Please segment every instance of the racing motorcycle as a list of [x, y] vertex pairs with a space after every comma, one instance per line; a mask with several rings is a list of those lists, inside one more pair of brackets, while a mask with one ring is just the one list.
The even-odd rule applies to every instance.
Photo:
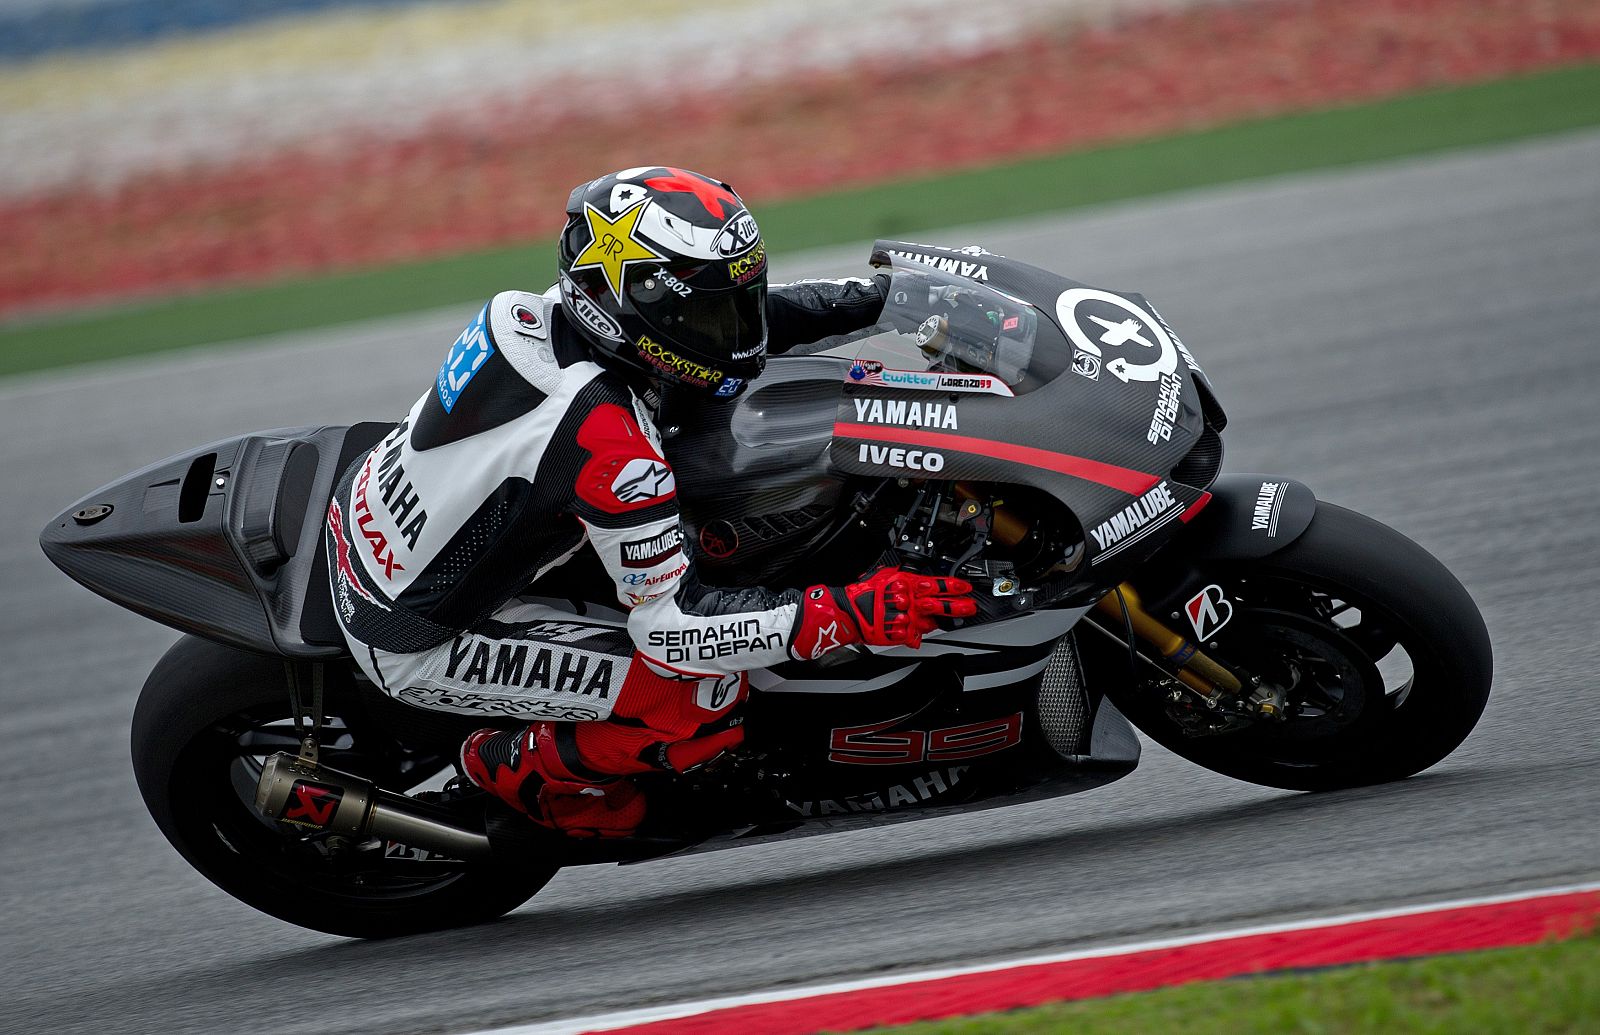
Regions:
[[[928, 637], [921, 650], [861, 647], [753, 673], [744, 747], [695, 773], [641, 776], [651, 812], [636, 837], [587, 841], [554, 835], [452, 777], [458, 744], [484, 722], [401, 705], [366, 681], [348, 655], [333, 612], [320, 529], [336, 477], [388, 431], [383, 423], [277, 429], [220, 441], [162, 461], [91, 493], [53, 520], [40, 537], [51, 560], [90, 590], [185, 633], [148, 676], [133, 717], [132, 758], [143, 801], [168, 840], [200, 873], [243, 902], [295, 924], [340, 935], [378, 938], [489, 920], [523, 904], [562, 866], [641, 861], [1060, 797], [1096, 788], [1131, 773], [1141, 752], [1133, 727], [1200, 767], [1260, 785], [1311, 791], [1399, 780], [1439, 762], [1468, 735], [1487, 703], [1493, 659], [1485, 626], [1469, 594], [1442, 565], [1409, 539], [1280, 475], [1222, 474], [1224, 413], [1206, 373], [1154, 306], [1141, 295], [1099, 289], [986, 251], [878, 241], [871, 262], [890, 276], [883, 320], [859, 339], [776, 358], [738, 402], [665, 398], [658, 424], [677, 477], [687, 543], [706, 582], [784, 587], [849, 581], [878, 562], [964, 578], [974, 585], [980, 613]], [[611, 581], [568, 563], [529, 588], [594, 621], [622, 621], [616, 599], [583, 598]]]

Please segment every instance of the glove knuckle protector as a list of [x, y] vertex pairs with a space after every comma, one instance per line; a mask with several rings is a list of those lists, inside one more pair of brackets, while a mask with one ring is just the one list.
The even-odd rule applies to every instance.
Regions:
[[837, 647], [860, 641], [879, 646], [905, 645], [918, 648], [922, 636], [939, 628], [935, 618], [966, 617], [976, 614], [976, 603], [969, 598], [973, 587], [964, 580], [908, 573], [898, 568], [885, 568], [871, 573], [862, 580], [837, 590], [819, 585], [807, 589], [791, 652], [797, 659], [812, 660]]

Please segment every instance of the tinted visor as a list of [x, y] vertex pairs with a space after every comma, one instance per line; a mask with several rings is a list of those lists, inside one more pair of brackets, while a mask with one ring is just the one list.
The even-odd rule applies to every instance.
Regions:
[[764, 358], [766, 335], [765, 304], [765, 282], [745, 286], [709, 288], [692, 286], [698, 266], [679, 270], [652, 270], [644, 276], [636, 275], [627, 290], [631, 303], [647, 325], [664, 339], [724, 366]]

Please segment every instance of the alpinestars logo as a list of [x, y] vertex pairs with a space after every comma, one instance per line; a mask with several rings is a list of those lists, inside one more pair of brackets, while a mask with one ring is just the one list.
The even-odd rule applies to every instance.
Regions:
[[1199, 641], [1209, 641], [1233, 618], [1233, 606], [1220, 586], [1212, 583], [1185, 603], [1185, 611]]
[[337, 606], [347, 622], [354, 620], [357, 610], [356, 595], [383, 611], [391, 610], [388, 605], [374, 596], [359, 580], [350, 555], [351, 544], [346, 534], [343, 515], [337, 499], [330, 500], [326, 527], [327, 535], [331, 540], [329, 552], [330, 565], [335, 574], [334, 590]]
[[829, 651], [841, 646], [838, 628], [839, 624], [837, 620], [828, 625], [818, 629], [816, 642], [809, 654], [809, 660], [817, 660]]
[[675, 480], [673, 472], [664, 462], [645, 458], [637, 458], [628, 462], [612, 483], [611, 492], [621, 502], [627, 504], [671, 496], [675, 490]]
[[714, 712], [722, 710], [735, 700], [744, 678], [741, 672], [728, 675], [701, 680], [696, 687], [695, 703], [703, 709]]
[[542, 700], [530, 697], [501, 697], [417, 687], [404, 687], [397, 692], [396, 699], [419, 707], [475, 716], [484, 715], [518, 718], [525, 722], [530, 718], [545, 718], [560, 721], [594, 721], [603, 718], [605, 713], [596, 708], [570, 705], [563, 702]]

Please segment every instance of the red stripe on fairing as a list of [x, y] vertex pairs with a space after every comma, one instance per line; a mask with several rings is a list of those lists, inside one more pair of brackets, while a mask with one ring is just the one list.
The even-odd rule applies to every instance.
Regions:
[[1096, 483], [1134, 495], [1141, 495], [1161, 480], [1155, 475], [1084, 458], [1036, 448], [947, 433], [836, 422], [834, 436], [886, 442], [901, 446], [912, 445], [984, 455], [1060, 473]]
[[1204, 492], [1186, 509], [1180, 517], [1180, 521], [1184, 523], [1188, 522], [1202, 509], [1209, 503], [1212, 498], [1212, 494], [1208, 492]]
[[1600, 921], [1600, 892], [1591, 890], [1311, 927], [1219, 938], [1166, 947], [1006, 968], [774, 1002], [734, 1006], [685, 1017], [603, 1029], [611, 1035], [806, 1035], [819, 1031], [845, 1031], [1005, 1010], [1293, 968], [1323, 967], [1535, 943], [1554, 937], [1572, 936]]

